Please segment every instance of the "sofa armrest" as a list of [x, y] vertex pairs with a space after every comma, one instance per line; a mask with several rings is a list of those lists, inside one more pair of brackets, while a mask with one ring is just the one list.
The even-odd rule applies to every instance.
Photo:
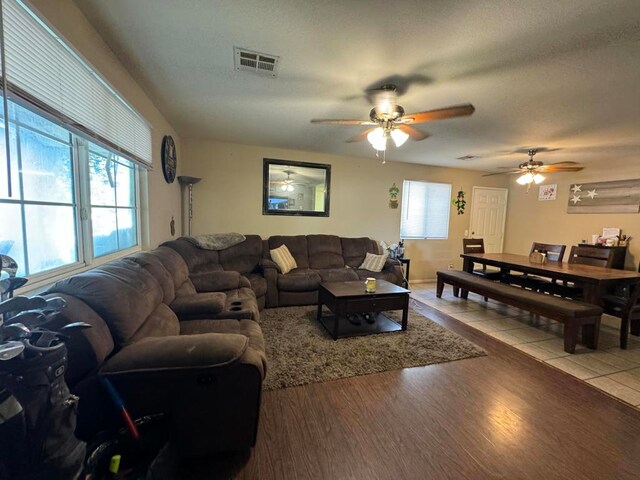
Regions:
[[140, 341], [125, 347], [103, 364], [99, 373], [109, 375], [141, 372], [164, 371], [173, 371], [185, 369], [200, 369], [208, 367], [218, 367], [228, 365], [239, 360], [246, 350], [249, 344], [249, 340], [245, 335], [235, 334], [208, 333], [204, 334], [157, 337], [148, 337]]
[[240, 288], [243, 284], [240, 273], [235, 271], [210, 271], [208, 272], [191, 274], [190, 278], [198, 292], [218, 292]]
[[261, 259], [259, 265], [262, 270], [262, 273], [267, 283], [267, 290], [265, 298], [265, 302], [266, 306], [272, 308], [278, 306], [279, 302], [277, 283], [277, 278], [281, 271], [275, 262], [269, 259]]
[[268, 259], [261, 259], [259, 262], [259, 267], [262, 271], [263, 273], [268, 269], [274, 269], [278, 272], [276, 273], [281, 273], [281, 271], [277, 264], [272, 260]]
[[219, 292], [204, 292], [191, 295], [180, 296], [175, 298], [170, 307], [181, 320], [188, 319], [193, 316], [200, 316], [208, 314], [217, 314], [223, 311], [226, 304], [226, 294]]

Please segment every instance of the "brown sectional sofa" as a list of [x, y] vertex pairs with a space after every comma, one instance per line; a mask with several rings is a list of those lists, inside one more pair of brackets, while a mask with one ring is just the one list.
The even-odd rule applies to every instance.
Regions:
[[[102, 429], [121, 425], [121, 420], [99, 381], [98, 374], [108, 377], [125, 400], [133, 418], [162, 412], [167, 415], [182, 452], [191, 455], [245, 449], [255, 444], [262, 383], [266, 370], [265, 344], [259, 322], [260, 310], [265, 307], [312, 304], [316, 303], [319, 283], [328, 281], [359, 280], [372, 276], [402, 283], [401, 268], [390, 261], [380, 273], [358, 270], [367, 252], [378, 253], [377, 243], [367, 238], [342, 238], [330, 235], [276, 236], [263, 240], [258, 235], [248, 235], [246, 241], [225, 250], [215, 251], [200, 249], [184, 238], [169, 242], [151, 251], [139, 252], [57, 282], [46, 292], [48, 296], [62, 296], [68, 303], [56, 321], [61, 324], [83, 320], [94, 328], [81, 331], [69, 340], [69, 366], [66, 377], [72, 391], [81, 397], [77, 433], [86, 440]], [[299, 267], [284, 275], [269, 258], [269, 250], [286, 243]]]
[[[97, 373], [109, 377], [125, 400], [134, 418], [155, 413], [164, 413], [168, 415], [181, 450], [191, 456], [210, 452], [245, 449], [255, 443], [262, 381], [266, 370], [265, 348], [261, 330], [254, 316], [258, 315], [256, 297], [247, 286], [227, 289], [228, 295], [222, 292], [197, 293], [183, 258], [170, 248], [161, 247], [150, 252], [141, 252], [60, 281], [47, 290], [48, 295], [61, 296], [67, 300], [67, 307], [56, 322], [84, 321], [93, 325], [69, 341], [69, 368], [66, 377], [73, 392], [81, 396], [78, 433], [86, 439], [101, 429], [122, 424], [98, 380]], [[241, 302], [241, 310], [230, 310], [234, 301]], [[242, 303], [253, 304], [244, 309]]]
[[[184, 237], [162, 244], [177, 251], [184, 259], [189, 268], [190, 276], [199, 292], [208, 290], [195, 279], [234, 270], [246, 277], [257, 298], [259, 308], [298, 305], [311, 305], [317, 302], [318, 289], [321, 282], [359, 280], [373, 277], [386, 280], [396, 284], [401, 284], [403, 280], [402, 268], [395, 260], [388, 260], [382, 272], [374, 272], [358, 269], [367, 253], [380, 253], [377, 243], [369, 238], [347, 238], [329, 235], [272, 236], [262, 241], [258, 235], [246, 235], [247, 240], [228, 249], [217, 251], [204, 250], [198, 247]], [[276, 264], [271, 260], [269, 251], [285, 244], [296, 261], [298, 267], [287, 274], [282, 274]]]

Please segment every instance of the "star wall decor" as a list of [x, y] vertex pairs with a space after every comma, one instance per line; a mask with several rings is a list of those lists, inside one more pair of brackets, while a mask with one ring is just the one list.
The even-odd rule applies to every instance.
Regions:
[[622, 180], [597, 182], [578, 184], [570, 183], [567, 201], [567, 213], [574, 214], [596, 214], [621, 213], [636, 214], [640, 213], [640, 178]]

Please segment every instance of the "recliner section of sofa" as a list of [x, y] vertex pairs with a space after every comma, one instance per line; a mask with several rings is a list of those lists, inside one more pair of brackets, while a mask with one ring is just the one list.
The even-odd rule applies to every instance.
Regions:
[[[162, 247], [150, 252], [141, 252], [59, 281], [47, 291], [48, 295], [62, 296], [68, 303], [56, 322], [87, 321], [93, 328], [81, 331], [69, 341], [69, 369], [66, 377], [72, 390], [81, 397], [78, 421], [78, 433], [87, 439], [101, 429], [119, 424], [117, 413], [98, 380], [98, 374], [109, 377], [125, 400], [134, 418], [161, 412], [168, 415], [177, 443], [184, 454], [193, 455], [219, 451], [243, 450], [255, 444], [262, 382], [266, 369], [266, 359], [261, 329], [252, 315], [258, 315], [255, 297], [249, 287], [238, 287], [230, 296], [220, 292], [197, 293], [189, 277], [187, 267], [181, 256], [171, 249]], [[253, 303], [251, 318], [237, 319], [222, 316], [233, 301], [237, 301], [239, 288], [247, 288]]]

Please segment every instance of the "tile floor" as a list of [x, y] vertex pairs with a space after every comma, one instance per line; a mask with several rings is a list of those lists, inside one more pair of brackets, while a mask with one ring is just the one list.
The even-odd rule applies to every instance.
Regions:
[[446, 286], [442, 298], [438, 299], [435, 294], [436, 283], [412, 284], [412, 297], [461, 321], [548, 364], [576, 377], [609, 394], [640, 409], [640, 337], [630, 336], [628, 350], [619, 349], [619, 319], [604, 314], [600, 333], [599, 348], [595, 351], [579, 344], [574, 355], [564, 352], [562, 334], [563, 325], [551, 319], [533, 316], [525, 311], [502, 304], [493, 300], [485, 303], [480, 296], [470, 293], [468, 301], [454, 297], [450, 286]]

